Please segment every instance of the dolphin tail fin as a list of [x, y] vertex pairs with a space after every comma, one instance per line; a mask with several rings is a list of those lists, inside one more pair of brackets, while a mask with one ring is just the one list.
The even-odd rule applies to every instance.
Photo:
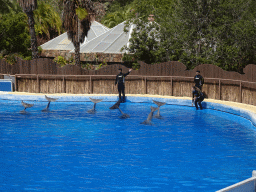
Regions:
[[158, 108], [152, 107], [151, 105], [151, 112], [155, 112]]
[[120, 100], [118, 101], [111, 107], [108, 109], [118, 109], [120, 105]]
[[161, 102], [153, 100], [154, 103], [159, 107], [160, 107], [166, 104], [165, 102]]
[[146, 120], [140, 123], [141, 124], [148, 125], [152, 125], [152, 122], [148, 120]]
[[48, 103], [45, 109], [41, 110], [44, 111], [48, 111], [51, 101], [48, 101]]
[[45, 98], [50, 102], [52, 101], [53, 102], [59, 99], [57, 98], [55, 98], [47, 97], [45, 94]]
[[100, 102], [104, 99], [94, 99], [89, 97], [90, 100], [95, 104]]
[[126, 118], [130, 118], [130, 116], [122, 111], [119, 107], [118, 108], [122, 115], [121, 114], [120, 118], [125, 119]]

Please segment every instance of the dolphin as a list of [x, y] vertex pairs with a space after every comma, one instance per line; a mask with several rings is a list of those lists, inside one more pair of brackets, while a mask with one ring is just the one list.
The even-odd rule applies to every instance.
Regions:
[[152, 125], [151, 119], [152, 121], [153, 113], [159, 108], [152, 107], [151, 105], [150, 109], [151, 107], [151, 111], [148, 116], [147, 120], [146, 120], [140, 124], [151, 125]]
[[50, 105], [50, 102], [53, 102], [59, 99], [57, 98], [55, 98], [47, 97], [45, 94], [45, 98], [48, 100], [48, 104], [46, 108], [41, 111], [47, 111]]
[[120, 105], [120, 100], [118, 101], [111, 107], [108, 109], [118, 109]]
[[120, 100], [118, 101], [111, 107], [108, 109], [119, 109], [119, 111], [120, 111], [122, 115], [119, 117], [124, 119], [127, 118], [131, 117], [127, 114], [126, 114], [119, 108], [120, 104]]
[[124, 113], [123, 112], [119, 107], [118, 108], [122, 115], [119, 117], [123, 119], [130, 118], [130, 116], [128, 114]]
[[24, 107], [24, 111], [23, 109], [21, 112], [25, 112], [26, 108], [30, 108], [34, 106], [34, 104], [29, 104], [22, 101], [21, 102]]
[[94, 99], [89, 97], [89, 98], [94, 104], [93, 108], [92, 109], [87, 111], [89, 113], [95, 113], [96, 111], [95, 107], [96, 109], [96, 104], [102, 101], [104, 99]]
[[153, 100], [153, 101], [157, 106], [158, 104], [158, 109], [157, 107], [158, 111], [157, 114], [153, 117], [157, 118], [161, 119], [162, 117], [160, 114], [160, 107], [166, 104], [166, 103]]

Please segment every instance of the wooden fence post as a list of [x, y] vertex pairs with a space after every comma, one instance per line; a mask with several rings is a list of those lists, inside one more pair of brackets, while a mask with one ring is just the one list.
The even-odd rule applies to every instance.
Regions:
[[144, 86], [144, 94], [147, 94], [147, 80], [145, 75]]
[[90, 80], [89, 87], [90, 85], [89, 94], [93, 94], [92, 80], [92, 76], [90, 76]]
[[173, 96], [173, 78], [171, 76], [171, 96]]
[[40, 93], [40, 81], [38, 73], [37, 76], [37, 93]]
[[63, 80], [62, 84], [63, 82], [62, 88], [62, 92], [65, 93], [66, 93], [66, 82], [64, 74], [63, 76]]
[[242, 81], [240, 81], [240, 95], [239, 102], [242, 103]]
[[221, 100], [221, 80], [219, 78], [219, 100]]
[[18, 91], [18, 86], [17, 75], [15, 73], [15, 91]]

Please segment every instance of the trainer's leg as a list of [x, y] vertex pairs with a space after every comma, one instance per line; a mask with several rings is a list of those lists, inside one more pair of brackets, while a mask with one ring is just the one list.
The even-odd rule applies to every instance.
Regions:
[[123, 98], [123, 102], [125, 102], [125, 86], [123, 84], [122, 90]]
[[198, 108], [198, 103], [199, 101], [197, 97], [195, 100], [195, 106], [197, 110]]
[[202, 104], [201, 104], [203, 100], [204, 99], [200, 97], [198, 100], [198, 104], [199, 104], [201, 111], [203, 109]]
[[119, 96], [119, 100], [121, 103], [121, 92], [122, 88], [121, 90], [121, 86], [122, 85], [118, 84], [118, 88]]

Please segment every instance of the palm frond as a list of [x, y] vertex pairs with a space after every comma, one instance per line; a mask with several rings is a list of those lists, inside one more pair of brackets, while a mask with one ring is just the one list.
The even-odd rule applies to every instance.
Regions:
[[[64, 0], [63, 3], [64, 3], [63, 22], [63, 26], [66, 31], [67, 31], [68, 37], [72, 42], [78, 42], [78, 40], [81, 44], [84, 40], [85, 36], [87, 36], [93, 18], [92, 17], [92, 13], [94, 12], [92, 8], [92, 4], [91, 0], [79, 0], [81, 1], [75, 0], [77, 1], [71, 0]], [[83, 11], [80, 10], [84, 10], [83, 12], [87, 14], [83, 14], [84, 16], [79, 19], [77, 14], [82, 12]]]

